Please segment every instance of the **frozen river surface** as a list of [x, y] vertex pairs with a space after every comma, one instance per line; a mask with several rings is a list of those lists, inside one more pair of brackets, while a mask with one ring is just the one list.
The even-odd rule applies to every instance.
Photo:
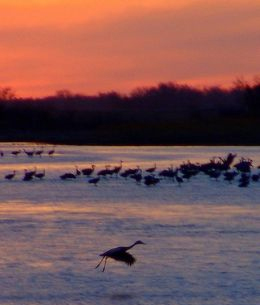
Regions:
[[[219, 181], [211, 180], [202, 173], [180, 185], [170, 180], [163, 180], [157, 186], [149, 187], [121, 177], [102, 178], [97, 187], [88, 183], [87, 178], [81, 176], [72, 181], [64, 181], [59, 178], [62, 173], [75, 171], [75, 166], [82, 168], [95, 164], [97, 171], [109, 164], [113, 167], [123, 160], [123, 169], [138, 165], [143, 169], [157, 165], [157, 172], [170, 166], [177, 166], [184, 161], [204, 162], [215, 156], [226, 156], [227, 152], [237, 153], [236, 162], [241, 157], [253, 159], [253, 172], [258, 172], [257, 167], [260, 163], [260, 149], [256, 147], [97, 147], [57, 146], [53, 158], [45, 153], [52, 148], [45, 146], [43, 156], [30, 158], [22, 151], [16, 158], [11, 154], [12, 150], [39, 148], [31, 144], [15, 144], [5, 143], [0, 146], [4, 154], [0, 161], [0, 304], [9, 305], [97, 304], [198, 305], [260, 305], [260, 182], [253, 182], [246, 188], [239, 188], [237, 181], [229, 184], [220, 177]], [[147, 245], [138, 245], [130, 251], [138, 260], [132, 267], [110, 260], [104, 273], [98, 269], [94, 269], [100, 258], [99, 254], [111, 248], [121, 245], [127, 246], [140, 239]], [[24, 169], [31, 170], [36, 167], [39, 172], [45, 169], [46, 175], [43, 180], [22, 181]], [[16, 169], [16, 176], [11, 182], [3, 178]]]

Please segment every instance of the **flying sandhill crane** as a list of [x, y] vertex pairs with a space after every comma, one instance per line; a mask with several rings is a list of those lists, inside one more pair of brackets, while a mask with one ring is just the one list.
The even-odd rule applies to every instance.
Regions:
[[13, 173], [9, 174], [8, 173], [5, 177], [5, 179], [10, 180], [12, 180], [15, 176], [16, 172], [14, 169]]
[[19, 150], [15, 150], [10, 153], [15, 156], [16, 156], [21, 153], [21, 152], [20, 148]]
[[101, 264], [104, 259], [105, 259], [104, 266], [102, 271], [104, 272], [105, 271], [106, 263], [108, 258], [111, 258], [115, 260], [123, 262], [130, 266], [135, 263], [136, 259], [130, 254], [126, 252], [135, 246], [135, 245], [140, 244], [145, 244], [145, 243], [139, 240], [130, 246], [126, 247], [121, 247], [113, 248], [99, 255], [103, 257], [102, 258], [101, 260], [95, 268], [98, 268]]

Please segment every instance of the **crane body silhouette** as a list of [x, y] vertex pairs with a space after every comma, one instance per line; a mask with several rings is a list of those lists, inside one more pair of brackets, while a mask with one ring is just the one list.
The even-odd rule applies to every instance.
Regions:
[[13, 173], [5, 175], [5, 179], [10, 180], [12, 180], [15, 176], [16, 172], [14, 169]]
[[114, 259], [114, 260], [123, 262], [130, 266], [135, 263], [136, 260], [134, 256], [127, 252], [129, 250], [138, 244], [145, 244], [145, 243], [139, 240], [130, 246], [126, 247], [119, 247], [113, 248], [99, 255], [103, 257], [102, 258], [101, 260], [95, 268], [98, 268], [105, 259], [104, 265], [102, 271], [103, 272], [105, 271], [106, 263], [107, 263], [107, 259], [110, 258]]
[[96, 184], [100, 181], [100, 177], [95, 177], [97, 178], [90, 178], [92, 179], [88, 180], [88, 183], [93, 184], [96, 186], [98, 185]]
[[10, 153], [15, 156], [16, 156], [21, 153], [21, 150], [15, 150]]
[[94, 171], [95, 169], [95, 165], [91, 165], [91, 167], [89, 168], [85, 168], [81, 170], [82, 174], [86, 176], [90, 176]]
[[45, 175], [45, 169], [41, 172], [37, 173], [36, 172], [34, 176], [39, 179], [43, 179]]

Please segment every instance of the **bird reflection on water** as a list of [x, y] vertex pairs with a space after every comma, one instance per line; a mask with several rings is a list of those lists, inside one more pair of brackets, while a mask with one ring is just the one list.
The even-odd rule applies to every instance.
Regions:
[[111, 300], [119, 301], [122, 300], [132, 299], [136, 296], [128, 293], [114, 293], [116, 294], [112, 294], [110, 297]]

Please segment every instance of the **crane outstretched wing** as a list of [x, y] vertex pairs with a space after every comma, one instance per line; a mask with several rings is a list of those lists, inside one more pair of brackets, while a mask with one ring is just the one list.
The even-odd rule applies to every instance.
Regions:
[[109, 256], [112, 258], [118, 261], [121, 261], [125, 263], [130, 266], [136, 262], [136, 261], [135, 257], [130, 254], [126, 252], [121, 252], [123, 253], [117, 253], [113, 255]]

